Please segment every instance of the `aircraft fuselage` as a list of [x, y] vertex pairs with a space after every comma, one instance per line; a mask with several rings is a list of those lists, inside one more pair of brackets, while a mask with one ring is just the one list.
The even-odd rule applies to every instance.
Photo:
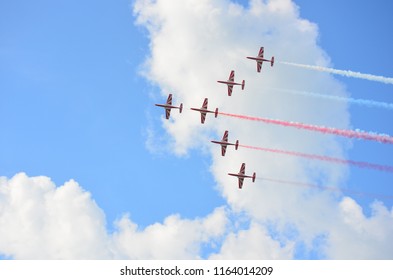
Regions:
[[271, 60], [260, 57], [248, 57], [246, 58], [258, 61], [263, 61], [270, 62]]
[[205, 109], [190, 108], [191, 110], [198, 111], [202, 113], [214, 113], [216, 112]]
[[228, 175], [234, 176], [240, 178], [253, 178], [253, 176], [246, 175], [242, 174], [238, 174], [228, 173]]
[[179, 107], [180, 106], [176, 106], [165, 104], [155, 104], [156, 106], [161, 107], [168, 109], [178, 109]]
[[229, 85], [243, 85], [241, 84], [236, 82], [228, 81], [218, 81], [216, 82], [221, 83]]
[[220, 141], [211, 140], [212, 143], [214, 143], [222, 145], [234, 145], [236, 144], [232, 143]]

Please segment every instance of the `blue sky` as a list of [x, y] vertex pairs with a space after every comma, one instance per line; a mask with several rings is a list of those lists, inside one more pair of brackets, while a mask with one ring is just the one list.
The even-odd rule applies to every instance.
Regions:
[[[389, 52], [393, 44], [392, 38], [383, 34], [385, 29], [392, 24], [389, 15], [389, 11], [393, 5], [388, 1], [367, 2], [347, 1], [339, 4], [335, 1], [319, 3], [312, 1], [297, 1], [301, 8], [300, 12], [302, 16], [318, 24], [320, 31], [320, 44], [329, 55], [335, 68], [392, 77], [392, 72], [390, 68], [393, 59]], [[393, 126], [389, 121], [392, 113], [388, 110], [381, 110], [373, 108], [368, 108], [352, 105], [350, 109], [352, 127], [392, 135], [393, 131]], [[391, 103], [393, 102], [391, 85], [335, 76], [344, 83], [353, 98], [368, 99]], [[351, 175], [348, 185], [366, 190], [373, 193], [381, 193], [391, 195], [392, 191], [392, 175], [379, 172], [371, 172], [356, 168], [351, 168]], [[372, 145], [366, 142], [356, 141], [353, 148], [348, 152], [348, 158], [356, 160], [367, 161], [389, 165], [393, 164], [392, 151], [390, 145]], [[358, 197], [359, 200], [368, 203], [372, 200]], [[391, 207], [393, 201], [384, 201]]]
[[[0, 161], [0, 175], [9, 179], [23, 171], [28, 177], [47, 176], [59, 187], [72, 178], [88, 192], [104, 214], [108, 233], [117, 231], [114, 221], [121, 219], [126, 212], [129, 218], [142, 229], [156, 223], [162, 223], [168, 216], [178, 213], [182, 219], [202, 219], [221, 206], [228, 208], [230, 224], [213, 244], [227, 241], [221, 251], [224, 256], [231, 247], [231, 238], [242, 240], [241, 230], [253, 229], [255, 212], [222, 186], [233, 188], [237, 192], [235, 178], [230, 186], [225, 185], [217, 173], [222, 159], [213, 157], [210, 149], [199, 143], [185, 144], [171, 134], [185, 126], [175, 126], [181, 120], [175, 110], [175, 120], [168, 126], [163, 126], [163, 110], [152, 105], [164, 101], [170, 85], [153, 72], [145, 62], [158, 42], [152, 43], [157, 35], [146, 29], [146, 23], [135, 24], [138, 15], [133, 14], [133, 1], [40, 1], [3, 1], [0, 5]], [[330, 67], [392, 77], [393, 42], [390, 34], [392, 3], [388, 1], [367, 2], [351, 1], [298, 1], [299, 16], [318, 25], [317, 47], [323, 50], [330, 59]], [[330, 163], [326, 170], [318, 164], [313, 175], [299, 177], [323, 183], [338, 183], [337, 187], [352, 188], [359, 191], [392, 195], [392, 174], [353, 167], [338, 171]], [[337, 138], [331, 148], [349, 159], [393, 166], [392, 149], [391, 145], [355, 140], [351, 142]], [[340, 108], [349, 117], [341, 123], [349, 122], [349, 127], [393, 135], [392, 111], [348, 105], [348, 110]], [[358, 79], [333, 76], [350, 97], [393, 103], [392, 85]], [[295, 241], [293, 254], [277, 254], [283, 258], [341, 258], [347, 255], [330, 255], [322, 249], [321, 233], [311, 238], [315, 246], [309, 249], [294, 230], [285, 229], [282, 235], [274, 233], [271, 238], [287, 245]], [[376, 210], [369, 206], [376, 198], [352, 196], [368, 218]], [[296, 171], [285, 174], [287, 179], [295, 179], [291, 174], [305, 174], [313, 170], [314, 162], [307, 162], [295, 163]], [[208, 116], [206, 133], [201, 131], [201, 139], [221, 136], [220, 129], [213, 126], [214, 119]], [[0, 254], [13, 258], [34, 258], [34, 255], [23, 255], [22, 250], [17, 253], [0, 247]], [[213, 249], [211, 244], [200, 253], [205, 257], [220, 251], [220, 247]], [[237, 65], [228, 61], [218, 78], [227, 78], [229, 68]], [[176, 153], [174, 145], [186, 145], [186, 153]], [[255, 232], [265, 232], [258, 227], [270, 219], [259, 218]], [[326, 95], [333, 86], [315, 85]], [[392, 209], [393, 200], [381, 200], [387, 210]], [[277, 148], [290, 150], [294, 145], [287, 145], [277, 142]], [[295, 74], [300, 69], [288, 67], [282, 72]], [[291, 88], [291, 81], [283, 79], [282, 88]], [[266, 48], [264, 54], [280, 56], [274, 50]], [[322, 118], [315, 116], [318, 121], [326, 120], [330, 113], [327, 109]], [[188, 107], [201, 105], [202, 99], [198, 97], [196, 104], [184, 104]], [[232, 134], [242, 137], [243, 142], [250, 141], [245, 134]], [[291, 102], [291, 98], [282, 95], [281, 102]], [[324, 147], [316, 147], [308, 152], [324, 151]], [[253, 56], [258, 50], [245, 45]], [[269, 113], [280, 119], [280, 110]], [[274, 160], [286, 162], [286, 157], [278, 156]], [[242, 159], [238, 158], [233, 165], [237, 169]], [[339, 118], [326, 125], [341, 124]], [[297, 63], [310, 63], [299, 56]], [[234, 1], [248, 7], [248, 1]], [[240, 218], [243, 214], [250, 219], [245, 222]], [[329, 101], [313, 100], [311, 104]], [[265, 64], [263, 71], [272, 71]], [[170, 77], [171, 65], [166, 65]], [[249, 181], [244, 188], [253, 187]], [[281, 231], [280, 224], [273, 231]], [[311, 70], [302, 70], [306, 76]], [[186, 72], [193, 69], [190, 63]], [[333, 101], [326, 106], [336, 106]], [[294, 117], [298, 116], [293, 105]], [[255, 75], [249, 82], [255, 83]], [[214, 105], [213, 94], [209, 98]], [[370, 258], [379, 258], [371, 253]], [[281, 204], [286, 205], [284, 196]], [[313, 123], [312, 115], [308, 122]]]
[[[179, 208], [186, 216], [203, 215], [210, 210], [202, 210], [210, 204], [204, 195], [197, 191], [190, 194], [190, 190], [197, 190], [199, 182], [209, 184], [209, 176], [206, 172], [206, 162], [195, 160], [199, 155], [184, 159], [150, 154], [145, 148], [146, 134], [145, 129], [149, 120], [149, 114], [155, 114], [155, 122], [161, 112], [151, 109], [152, 101], [148, 95], [151, 86], [138, 75], [139, 69], [147, 54], [148, 42], [142, 29], [134, 26], [130, 1], [111, 3], [106, 1], [96, 2], [65, 2], [61, 5], [44, 1], [33, 3], [13, 3], [2, 9], [5, 14], [2, 33], [4, 38], [2, 46], [2, 111], [5, 117], [2, 124], [6, 138], [2, 137], [2, 158], [1, 165], [2, 175], [10, 177], [21, 170], [32, 176], [47, 175], [58, 184], [73, 178], [91, 192], [98, 204], [106, 210], [108, 221], [112, 221], [124, 212], [131, 212], [136, 221], [144, 225], [162, 219]], [[186, 174], [188, 187], [174, 190], [172, 184], [164, 185], [167, 181], [175, 180], [175, 173]], [[167, 203], [157, 203], [155, 196], [160, 197], [170, 191]], [[213, 199], [218, 197], [214, 194], [210, 194]], [[203, 198], [203, 208], [200, 202]]]

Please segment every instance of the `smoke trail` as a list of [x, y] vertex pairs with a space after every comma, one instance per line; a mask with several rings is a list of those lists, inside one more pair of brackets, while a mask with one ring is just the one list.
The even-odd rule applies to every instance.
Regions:
[[388, 84], [393, 84], [393, 78], [386, 77], [360, 73], [347, 70], [340, 70], [318, 66], [301, 64], [281, 61], [281, 64], [289, 65], [304, 68], [309, 69], [336, 74], [348, 77], [358, 78], [363, 79], [380, 82]]
[[266, 123], [279, 125], [289, 127], [293, 127], [307, 130], [320, 132], [328, 134], [332, 134], [342, 136], [349, 138], [356, 138], [366, 140], [377, 141], [382, 143], [386, 143], [393, 144], [393, 137], [385, 134], [379, 134], [372, 132], [368, 132], [362, 131], [358, 129], [354, 130], [346, 130], [334, 128], [306, 124], [295, 122], [291, 122], [285, 121], [266, 118], [256, 117], [227, 113], [222, 112], [218, 112], [218, 114], [231, 117], [248, 120], [255, 121], [264, 122]]
[[364, 162], [348, 160], [343, 159], [324, 156], [319, 155], [302, 153], [298, 152], [288, 151], [276, 149], [267, 148], [244, 145], [239, 144], [239, 148], [240, 147], [268, 152], [296, 156], [305, 158], [318, 160], [342, 164], [347, 164], [356, 166], [362, 168], [366, 168], [378, 170], [380, 171], [391, 172], [393, 173], [393, 166], [388, 166]]
[[374, 198], [389, 199], [393, 199], [393, 196], [387, 195], [378, 194], [363, 192], [355, 191], [351, 189], [345, 188], [322, 186], [314, 184], [301, 182], [292, 181], [276, 179], [261, 177], [258, 178], [258, 180], [270, 181], [271, 182], [283, 184], [299, 186], [304, 187], [314, 188], [339, 192], [344, 192], [349, 193], [355, 195], [364, 196], [368, 196]]
[[360, 99], [356, 99], [347, 97], [342, 97], [338, 96], [321, 94], [317, 93], [302, 91], [274, 88], [269, 88], [276, 91], [299, 95], [314, 97], [328, 99], [336, 101], [347, 102], [360, 105], [371, 107], [375, 107], [393, 110], [393, 104], [391, 103], [379, 102], [371, 100]]

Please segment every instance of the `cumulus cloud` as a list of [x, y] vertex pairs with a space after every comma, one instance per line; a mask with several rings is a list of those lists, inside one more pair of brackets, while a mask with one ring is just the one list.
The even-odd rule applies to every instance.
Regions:
[[[292, 259], [296, 253], [297, 244], [303, 244], [307, 251], [320, 249], [320, 257], [346, 259], [391, 258], [393, 249], [390, 240], [393, 233], [393, 209], [389, 210], [378, 201], [372, 205], [373, 212], [370, 218], [364, 215], [360, 206], [351, 198], [345, 197], [329, 212], [318, 212], [311, 216], [309, 227], [316, 227], [309, 232], [324, 232], [318, 237], [312, 236], [307, 238], [296, 228], [297, 224], [304, 222], [303, 218], [292, 219], [292, 225], [281, 223], [276, 219], [263, 223], [254, 216], [249, 227], [238, 230], [230, 230], [227, 209], [219, 207], [206, 217], [191, 219], [183, 219], [177, 214], [167, 217], [163, 223], [156, 223], [140, 229], [127, 215], [115, 222], [115, 230], [110, 233], [106, 230], [104, 214], [94, 201], [90, 194], [72, 180], [57, 188], [48, 176], [29, 177], [22, 172], [11, 178], [0, 177], [0, 254], [16, 259], [200, 259], [203, 253], [201, 248], [209, 246], [218, 252], [206, 256], [211, 259]], [[312, 207], [325, 202], [323, 209], [334, 204], [314, 199], [309, 199], [313, 203]], [[312, 206], [302, 205], [308, 209]], [[313, 240], [309, 245], [307, 239]], [[285, 216], [279, 213], [277, 217]], [[319, 243], [314, 242], [319, 238]]]
[[1, 177], [0, 184], [0, 252], [17, 259], [42, 259], [53, 258], [58, 259], [99, 258], [109, 258], [108, 241], [105, 226], [105, 215], [92, 199], [89, 193], [84, 191], [75, 181], [71, 180], [57, 188], [49, 178], [43, 176], [29, 178], [25, 173], [20, 173], [9, 179]]
[[227, 221], [225, 208], [218, 208], [207, 217], [190, 220], [182, 219], [178, 214], [167, 217], [163, 223], [156, 223], [141, 230], [127, 215], [116, 222], [116, 230], [110, 234], [106, 229], [104, 213], [94, 201], [90, 194], [84, 190], [77, 182], [70, 180], [58, 188], [48, 177], [29, 177], [22, 172], [9, 179], [5, 177], [0, 177], [0, 254], [16, 259], [132, 259], [196, 259], [200, 258], [202, 246], [211, 244], [225, 232]]
[[380, 202], [375, 202], [371, 205], [372, 213], [370, 217], [366, 217], [360, 205], [355, 202], [352, 198], [346, 197], [339, 203], [339, 223], [330, 233], [329, 244], [327, 252], [329, 256], [341, 259], [393, 259], [393, 246], [392, 242], [393, 230], [393, 208], [389, 210]]
[[225, 212], [223, 208], [218, 208], [211, 214], [203, 219], [185, 220], [181, 219], [178, 215], [173, 215], [166, 218], [163, 224], [157, 223], [149, 226], [142, 230], [138, 230], [138, 226], [130, 221], [126, 216], [116, 223], [119, 231], [115, 233], [113, 239], [115, 246], [120, 253], [121, 258], [134, 259], [200, 259], [201, 244], [213, 239], [219, 237], [224, 233], [226, 222]]
[[230, 232], [222, 245], [219, 253], [210, 255], [210, 259], [292, 259], [294, 248], [294, 242], [289, 242], [289, 244], [281, 245], [279, 241], [273, 240], [265, 228], [258, 224], [253, 223], [248, 230], [241, 230], [236, 233]]

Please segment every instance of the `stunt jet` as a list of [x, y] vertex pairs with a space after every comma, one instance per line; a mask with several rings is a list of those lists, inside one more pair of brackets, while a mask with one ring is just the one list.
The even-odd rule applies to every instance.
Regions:
[[190, 108], [191, 110], [198, 111], [201, 113], [201, 123], [203, 124], [205, 122], [206, 114], [209, 113], [214, 113], [215, 117], [216, 118], [217, 118], [218, 112], [218, 108], [215, 109], [215, 111], [211, 111], [207, 109], [208, 103], [208, 98], [205, 98], [202, 107], [200, 109], [196, 108]]
[[257, 64], [257, 72], [260, 72], [261, 70], [262, 64], [264, 61], [269, 62], [270, 62], [271, 66], [275, 65], [274, 64], [274, 56], [272, 56], [271, 60], [265, 59], [264, 56], [264, 47], [261, 47], [259, 53], [257, 57], [246, 57], [249, 59], [256, 60]]
[[234, 145], [236, 151], [238, 148], [239, 142], [237, 139], [236, 143], [229, 143], [228, 140], [228, 133], [227, 129], [224, 133], [223, 137], [221, 141], [210, 141], [213, 143], [220, 144], [221, 146], [221, 150], [222, 156], [225, 156], [227, 146], [230, 145]]
[[256, 174], [254, 171], [253, 176], [245, 175], [245, 163], [242, 163], [239, 173], [236, 174], [230, 173], [227, 174], [229, 175], [238, 177], [239, 187], [239, 189], [241, 189], [243, 185], [243, 182], [245, 178], [252, 178], [252, 182], [255, 182]]
[[234, 84], [235, 85], [241, 85], [242, 90], [244, 90], [245, 84], [245, 80], [243, 80], [241, 84], [239, 83], [234, 82], [235, 71], [233, 69], [230, 73], [230, 75], [227, 81], [216, 81], [219, 83], [227, 84], [228, 88], [228, 96], [231, 96]]
[[173, 106], [172, 103], [172, 94], [169, 94], [166, 104], [155, 104], [155, 106], [161, 107], [165, 108], [166, 115], [166, 119], [169, 119], [170, 115], [171, 108], [172, 109], [179, 109], [179, 112], [182, 113], [183, 104], [181, 103], [180, 102], [180, 106]]

